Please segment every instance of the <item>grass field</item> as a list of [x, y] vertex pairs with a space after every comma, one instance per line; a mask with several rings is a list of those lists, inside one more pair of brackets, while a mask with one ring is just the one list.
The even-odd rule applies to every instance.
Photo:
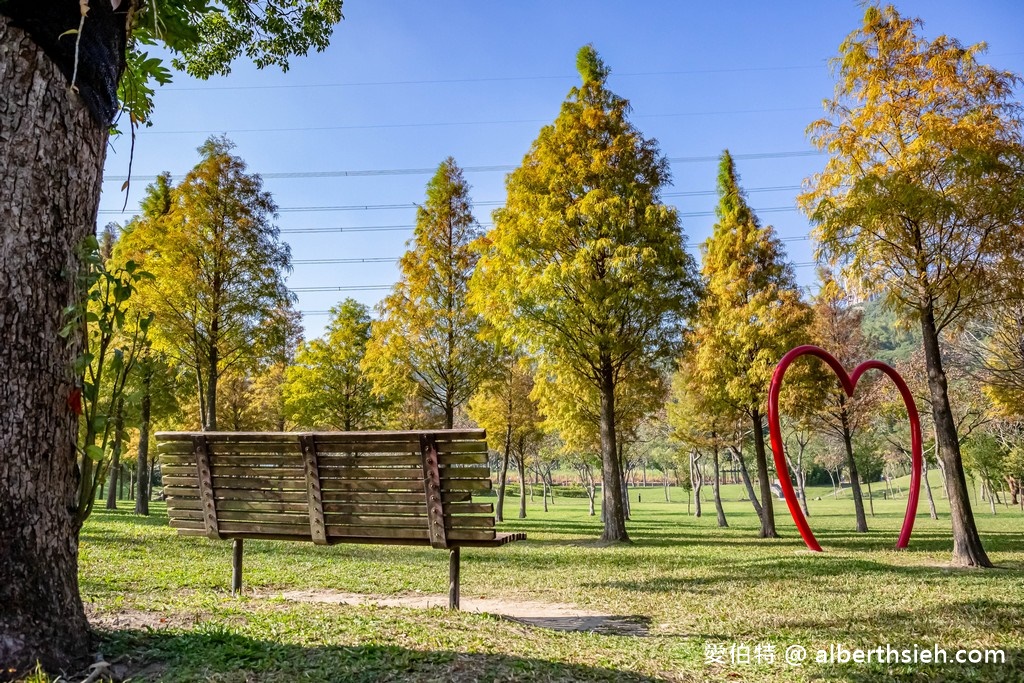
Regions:
[[[1024, 514], [1002, 507], [994, 518], [983, 508], [977, 517], [988, 551], [1001, 570], [980, 571], [949, 568], [949, 519], [929, 520], [924, 499], [909, 552], [892, 551], [906, 501], [876, 499], [871, 534], [854, 534], [851, 498], [832, 500], [829, 490], [811, 490], [811, 523], [827, 553], [806, 553], [782, 501], [775, 502], [782, 540], [757, 540], [755, 515], [736, 487], [725, 488], [729, 529], [717, 529], [711, 503], [700, 520], [686, 514], [685, 493], [672, 491], [676, 502], [666, 503], [660, 487], [633, 494], [632, 546], [601, 547], [598, 518], [588, 518], [585, 499], [558, 499], [547, 514], [531, 503], [528, 519], [506, 521], [504, 529], [527, 531], [530, 540], [500, 549], [463, 549], [462, 596], [557, 602], [633, 619], [647, 627], [646, 635], [607, 635], [549, 630], [483, 614], [364, 605], [355, 606], [294, 602], [279, 597], [286, 589], [333, 590], [380, 595], [446, 592], [447, 553], [422, 548], [246, 542], [245, 593], [230, 597], [230, 543], [175, 536], [159, 503], [150, 519], [97, 509], [82, 533], [80, 590], [101, 636], [102, 655], [137, 681], [506, 681], [619, 680], [718, 681], [1024, 681]], [[949, 648], [1002, 648], [1007, 661], [1002, 664], [786, 664], [782, 655], [790, 645], [827, 649], [838, 643], [847, 648]], [[730, 661], [729, 646], [750, 647], [751, 664]], [[708, 648], [726, 647], [723, 663], [708, 661]], [[776, 661], [768, 664], [766, 646], [774, 646]], [[755, 647], [761, 646], [762, 663], [755, 663]], [[515, 515], [514, 498], [506, 509]]]

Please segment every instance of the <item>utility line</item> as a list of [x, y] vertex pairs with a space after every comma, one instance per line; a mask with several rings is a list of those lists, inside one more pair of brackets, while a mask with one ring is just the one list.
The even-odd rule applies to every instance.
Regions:
[[[394, 285], [385, 284], [383, 285], [367, 285], [345, 286], [336, 287], [332, 286], [304, 287], [290, 288], [290, 292], [303, 293], [323, 292], [346, 291], [374, 291], [387, 290], [391, 289]], [[814, 261], [807, 261], [790, 264], [795, 268], [810, 267], [818, 264]]]
[[[495, 82], [550, 81], [555, 80], [576, 81], [580, 78], [577, 74], [558, 75], [503, 76], [405, 80], [333, 82], [308, 84], [212, 85], [176, 87], [172, 86], [160, 88], [162, 92], [229, 91], [358, 87], [373, 86], [428, 85]], [[784, 71], [817, 70], [827, 66], [828, 58], [821, 58], [815, 64], [801, 65], [754, 66], [632, 72], [612, 72], [612, 78], [656, 77], [690, 75], [749, 73], [758, 73]], [[991, 58], [996, 57], [1017, 56], [1024, 53], [1016, 51], [986, 55]]]
[[[357, 211], [413, 209], [420, 205], [413, 203], [404, 203], [401, 204], [345, 205], [330, 206], [280, 207], [276, 210], [280, 213], [350, 212]], [[798, 211], [798, 207], [792, 206], [778, 206], [752, 209], [757, 213], [772, 213]], [[699, 212], [679, 212], [678, 217], [703, 217], [716, 215], [714, 211], [703, 211]], [[474, 206], [498, 206], [504, 203], [499, 201], [487, 201], [483, 202], [474, 202]], [[399, 229], [405, 226], [380, 226], [372, 230], [386, 230]], [[370, 231], [372, 229], [338, 228], [338, 231]], [[100, 214], [113, 214], [122, 213], [120, 210], [99, 210]], [[308, 230], [283, 229], [279, 232], [314, 231]]]
[[[437, 172], [436, 167], [425, 168], [372, 169], [294, 172], [268, 172], [258, 174], [264, 179], [299, 179], [349, 177], [362, 177], [408, 175], [431, 175]], [[820, 156], [824, 153], [816, 150], [796, 150], [741, 154], [732, 154], [733, 160], [759, 160], [785, 158]], [[518, 165], [505, 164], [499, 165], [465, 166], [461, 168], [464, 173], [513, 171]], [[717, 155], [699, 156], [669, 157], [669, 163], [695, 163], [718, 162], [721, 156]], [[126, 175], [104, 176], [104, 182], [117, 182], [122, 183], [129, 179]], [[156, 175], [133, 175], [132, 181], [155, 181]], [[174, 177], [182, 177], [182, 173]]]
[[[465, 83], [545, 81], [558, 80], [576, 81], [580, 78], [576, 74], [546, 75], [433, 79], [407, 80], [334, 82], [311, 84], [290, 84], [219, 86], [215, 85], [176, 87], [172, 86], [160, 89], [169, 92], [204, 91], [274, 90], [279, 89], [331, 88], [377, 86], [458, 84]], [[825, 65], [827, 60], [823, 59], [814, 65], [798, 65], [697, 69], [638, 72], [613, 72], [612, 76], [616, 78], [631, 77], [648, 77], [755, 72], [788, 71], [821, 69]]]
[[[316, 126], [244, 128], [227, 128], [180, 130], [142, 130], [137, 135], [230, 134], [296, 132], [317, 132], [353, 130], [424, 128], [540, 124], [550, 123], [551, 119], [515, 119], [472, 121], [396, 123], [384, 124], [364, 124]], [[645, 114], [634, 114], [631, 118], [641, 119], [664, 118], [677, 118], [793, 112], [806, 111], [821, 111], [820, 106], [747, 109]]]
[[341, 291], [365, 291], [386, 290], [391, 289], [393, 285], [386, 284], [384, 285], [372, 285], [352, 286], [330, 287], [315, 287], [289, 288], [293, 292], [318, 292]]

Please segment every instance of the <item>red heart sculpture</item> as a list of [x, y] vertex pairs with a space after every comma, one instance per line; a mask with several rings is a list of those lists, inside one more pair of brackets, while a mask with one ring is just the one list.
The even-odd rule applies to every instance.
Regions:
[[781, 487], [791, 514], [806, 545], [813, 551], [822, 551], [807, 523], [790, 480], [788, 467], [785, 459], [778, 403], [783, 377], [790, 364], [798, 357], [804, 355], [813, 355], [825, 361], [837, 375], [847, 396], [852, 397], [859, 379], [867, 370], [876, 369], [889, 376], [899, 391], [906, 407], [911, 429], [911, 446], [912, 466], [911, 481], [906, 512], [896, 549], [907, 548], [918, 508], [923, 460], [921, 430], [918, 412], [912, 395], [904, 380], [894, 368], [880, 361], [872, 360], [860, 363], [850, 376], [837, 359], [819, 347], [811, 345], [804, 345], [793, 349], [783, 356], [773, 374], [768, 395], [768, 416], [771, 446]]

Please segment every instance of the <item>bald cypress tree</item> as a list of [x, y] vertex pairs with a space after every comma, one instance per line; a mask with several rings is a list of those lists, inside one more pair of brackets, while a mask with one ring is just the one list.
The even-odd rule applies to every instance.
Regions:
[[615, 400], [626, 377], [642, 374], [661, 360], [677, 353], [682, 320], [691, 312], [697, 280], [693, 260], [686, 252], [676, 210], [660, 202], [661, 189], [668, 180], [668, 163], [654, 140], [644, 137], [628, 120], [629, 103], [606, 88], [609, 71], [592, 46], [583, 47], [576, 58], [582, 84], [571, 89], [555, 122], [543, 128], [519, 167], [507, 179], [507, 205], [495, 213], [495, 223], [472, 284], [475, 303], [493, 325], [523, 343], [531, 352], [544, 354], [548, 365], [569, 374], [568, 381], [586, 386], [598, 424], [602, 466], [604, 541], [627, 541], [618, 445], [620, 437]]
[[719, 197], [713, 234], [702, 246], [703, 257], [702, 270], [707, 288], [700, 304], [694, 338], [696, 346], [693, 371], [695, 381], [701, 382], [711, 401], [730, 405], [749, 419], [755, 451], [761, 499], [761, 537], [776, 537], [770, 478], [764, 439], [764, 420], [769, 382], [775, 365], [786, 351], [805, 340], [810, 311], [801, 298], [792, 267], [786, 260], [783, 246], [771, 226], [762, 226], [743, 195], [732, 156], [726, 150], [721, 157], [717, 184]]
[[401, 278], [379, 307], [380, 317], [373, 323], [362, 366], [372, 381], [377, 394], [383, 396], [402, 392], [403, 388], [414, 390], [420, 398], [443, 415], [444, 428], [453, 428], [456, 410], [465, 405], [491, 371], [492, 348], [480, 338], [483, 321], [467, 304], [468, 282], [479, 257], [470, 244], [481, 235], [478, 223], [473, 215], [468, 183], [454, 159], [450, 157], [441, 163], [426, 189], [426, 200], [417, 212], [417, 222], [410, 248], [400, 260]]

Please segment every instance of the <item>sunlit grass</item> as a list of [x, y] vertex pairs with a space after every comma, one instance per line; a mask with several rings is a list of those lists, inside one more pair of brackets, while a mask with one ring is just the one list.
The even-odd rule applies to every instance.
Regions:
[[[877, 490], [870, 534], [853, 534], [853, 505], [848, 493], [834, 501], [828, 488], [811, 490], [811, 524], [827, 553], [807, 553], [781, 500], [775, 504], [782, 540], [758, 540], [756, 518], [737, 486], [723, 488], [730, 528], [717, 529], [713, 504], [706, 501], [703, 518], [688, 517], [685, 492], [673, 490], [670, 504], [659, 487], [633, 493], [632, 545], [605, 547], [598, 543], [600, 520], [587, 515], [586, 500], [561, 498], [544, 514], [538, 496], [525, 520], [515, 519], [517, 500], [507, 500], [505, 530], [527, 531], [530, 540], [499, 549], [463, 549], [462, 596], [569, 603], [593, 611], [650, 620], [649, 636], [620, 636], [557, 632], [469, 612], [296, 603], [274, 597], [282, 591], [327, 589], [366, 594], [444, 593], [447, 588], [447, 554], [427, 548], [349, 545], [318, 547], [308, 544], [246, 541], [244, 596], [230, 597], [230, 543], [175, 536], [159, 503], [148, 520], [123, 512], [97, 511], [82, 533], [81, 589], [96, 618], [115, 627], [102, 629], [104, 656], [130, 664], [138, 680], [630, 680], [921, 680], [1021, 681], [1024, 673], [1024, 514], [1001, 506], [994, 518], [983, 507], [977, 516], [990, 557], [1003, 569], [983, 571], [950, 568], [949, 521], [939, 497], [940, 520], [930, 520], [923, 500], [909, 551], [893, 551], [906, 500], [883, 500]], [[1006, 665], [830, 665], [706, 664], [706, 644], [775, 645], [779, 655], [790, 644], [824, 649], [835, 642], [850, 647], [893, 647], [1004, 648]]]

